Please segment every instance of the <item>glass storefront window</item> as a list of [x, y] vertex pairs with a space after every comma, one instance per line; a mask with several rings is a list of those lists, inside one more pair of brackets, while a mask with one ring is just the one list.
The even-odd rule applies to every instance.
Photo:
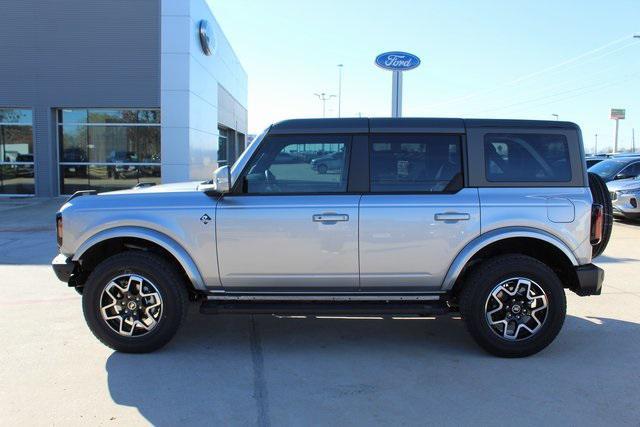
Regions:
[[62, 109], [58, 114], [60, 152], [61, 192], [66, 195], [82, 189], [95, 189], [99, 191], [106, 191], [129, 188], [140, 182], [160, 183], [160, 110]]
[[31, 126], [33, 121], [32, 116], [32, 110], [28, 109], [1, 108], [0, 108], [0, 124], [20, 124], [27, 125]]
[[35, 193], [33, 138], [32, 111], [28, 109], [0, 108], [0, 194], [17, 195], [31, 195]]
[[232, 129], [220, 125], [218, 128], [219, 135], [218, 139], [217, 160], [219, 166], [226, 165], [232, 165], [245, 149], [245, 135]]

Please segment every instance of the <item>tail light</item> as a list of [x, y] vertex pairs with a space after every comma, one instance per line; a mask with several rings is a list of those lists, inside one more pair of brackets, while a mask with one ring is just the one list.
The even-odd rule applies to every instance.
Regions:
[[57, 243], [58, 247], [62, 247], [63, 231], [63, 221], [62, 216], [59, 212], [57, 215], [56, 213], [56, 231]]
[[596, 245], [601, 242], [603, 234], [604, 222], [604, 215], [603, 206], [599, 204], [593, 204], [592, 207], [591, 221], [591, 225], [590, 240], [592, 245]]

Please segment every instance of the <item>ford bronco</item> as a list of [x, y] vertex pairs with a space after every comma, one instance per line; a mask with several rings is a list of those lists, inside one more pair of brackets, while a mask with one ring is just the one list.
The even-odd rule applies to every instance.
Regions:
[[122, 352], [146, 352], [158, 349], [172, 338], [185, 316], [190, 301], [198, 301], [202, 313], [309, 315], [333, 314], [413, 316], [460, 313], [472, 337], [489, 353], [506, 357], [528, 356], [548, 346], [560, 331], [566, 314], [565, 288], [583, 296], [600, 294], [604, 275], [591, 261], [605, 249], [611, 230], [611, 203], [605, 183], [596, 175], [587, 173], [580, 128], [571, 122], [548, 121], [481, 120], [413, 118], [293, 119], [272, 125], [252, 143], [232, 166], [217, 168], [211, 181], [149, 186], [99, 194], [89, 191], [75, 193], [61, 208], [56, 217], [59, 253], [52, 263], [58, 278], [81, 293], [84, 314], [90, 330], [106, 345]]

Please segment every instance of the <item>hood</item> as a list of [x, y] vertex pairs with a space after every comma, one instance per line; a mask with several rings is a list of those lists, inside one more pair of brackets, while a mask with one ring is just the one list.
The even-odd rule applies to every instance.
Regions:
[[121, 210], [125, 212], [141, 209], [167, 209], [200, 206], [211, 206], [212, 198], [205, 193], [206, 188], [200, 188], [204, 184], [200, 182], [187, 182], [170, 184], [100, 193], [96, 195], [88, 195], [72, 197], [61, 207], [60, 212], [64, 211], [68, 214], [72, 211], [96, 211]]
[[170, 193], [183, 192], [190, 192], [197, 191], [202, 182], [200, 181], [194, 181], [190, 182], [186, 182], [166, 184], [157, 185], [139, 188], [130, 188], [132, 189], [114, 191], [103, 193], [99, 193], [101, 195], [109, 196], [108, 195], [145, 194]]
[[634, 178], [633, 179], [617, 180], [608, 182], [607, 185], [609, 191], [613, 192], [621, 190], [632, 190], [636, 189], [640, 190], [640, 179]]

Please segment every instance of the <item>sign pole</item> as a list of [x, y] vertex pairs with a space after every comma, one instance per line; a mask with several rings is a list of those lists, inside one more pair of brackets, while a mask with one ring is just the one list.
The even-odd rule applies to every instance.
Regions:
[[392, 100], [391, 117], [397, 118], [402, 117], [403, 87], [403, 72], [418, 67], [421, 63], [420, 58], [412, 54], [405, 52], [394, 51], [380, 54], [375, 58], [375, 64], [379, 67], [393, 72], [392, 77]]
[[619, 120], [625, 119], [626, 113], [625, 109], [616, 109], [612, 108], [610, 112], [610, 119], [615, 120], [614, 143], [614, 153], [618, 153], [618, 138], [619, 124]]
[[402, 71], [393, 71], [392, 84], [392, 117], [402, 117]]
[[619, 124], [619, 120], [617, 117], [615, 120], [614, 143], [614, 153], [618, 153], [618, 138]]

